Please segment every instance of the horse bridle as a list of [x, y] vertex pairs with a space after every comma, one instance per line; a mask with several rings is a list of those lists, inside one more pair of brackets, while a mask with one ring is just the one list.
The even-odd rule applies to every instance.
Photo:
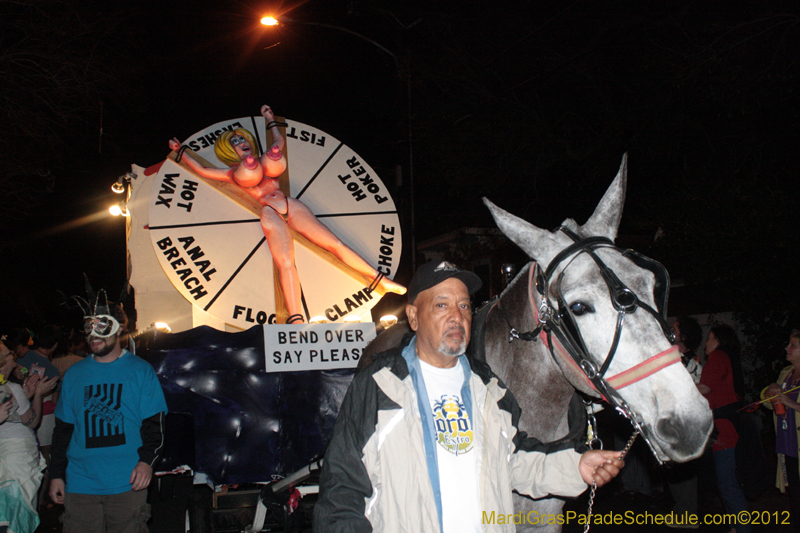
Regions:
[[[548, 347], [554, 359], [559, 358], [566, 362], [611, 405], [627, 417], [652, 449], [656, 451], [650, 437], [650, 431], [642, 422], [639, 416], [626, 403], [617, 390], [643, 379], [664, 368], [680, 361], [680, 354], [676, 345], [629, 369], [609, 378], [604, 378], [618, 347], [626, 315], [635, 313], [638, 308], [642, 308], [653, 316], [659, 324], [666, 338], [672, 343], [673, 337], [665, 317], [669, 286], [669, 277], [667, 271], [660, 263], [640, 255], [631, 250], [620, 250], [610, 239], [603, 237], [589, 237], [581, 240], [571, 229], [562, 226], [557, 229], [569, 237], [574, 242], [557, 254], [543, 273], [537, 263], [533, 265], [529, 274], [542, 301], [538, 306], [531, 291], [531, 302], [538, 325], [532, 332], [520, 333], [512, 327], [509, 340], [518, 339], [533, 341], [541, 337]], [[599, 370], [585, 345], [571, 310], [563, 298], [561, 287], [565, 271], [571, 262], [581, 254], [587, 254], [595, 263], [608, 287], [612, 303], [618, 314], [612, 345]], [[626, 286], [595, 252], [599, 248], [612, 248], [633, 261], [636, 265], [651, 271], [656, 277], [657, 311], [638, 297], [635, 292]], [[556, 306], [552, 305], [548, 296], [555, 272], [564, 261], [569, 261], [555, 280], [556, 284], [553, 291]], [[655, 453], [657, 460], [662, 463], [659, 454]]]

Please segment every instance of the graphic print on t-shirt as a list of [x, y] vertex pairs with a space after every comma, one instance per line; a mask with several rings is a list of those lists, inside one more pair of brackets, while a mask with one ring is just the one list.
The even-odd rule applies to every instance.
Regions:
[[473, 448], [474, 440], [472, 426], [466, 408], [458, 395], [442, 395], [439, 401], [433, 401], [432, 413], [437, 435], [437, 443], [452, 454], [458, 455], [468, 452]]
[[84, 408], [86, 448], [103, 448], [123, 445], [126, 443], [124, 431], [124, 420], [120, 411], [122, 390], [122, 384], [112, 384], [89, 385], [84, 388]]

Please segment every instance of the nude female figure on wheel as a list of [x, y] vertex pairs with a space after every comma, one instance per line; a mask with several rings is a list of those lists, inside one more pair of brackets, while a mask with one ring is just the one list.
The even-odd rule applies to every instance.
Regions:
[[[294, 230], [318, 246], [328, 251], [357, 272], [374, 279], [373, 286], [385, 292], [406, 293], [405, 287], [385, 277], [357, 253], [345, 244], [323, 224], [316, 217], [307, 206], [300, 201], [286, 196], [279, 188], [278, 178], [286, 169], [286, 160], [283, 152], [285, 142], [270, 106], [264, 105], [260, 111], [273, 135], [273, 145], [259, 157], [257, 144], [249, 131], [241, 128], [223, 133], [216, 139], [215, 152], [219, 160], [228, 165], [228, 169], [205, 167], [189, 156], [182, 160], [197, 174], [206, 178], [234, 184], [249, 194], [261, 204], [260, 222], [271, 254], [278, 271], [280, 283], [289, 315], [287, 323], [303, 322], [305, 318], [302, 309], [300, 280], [295, 264], [294, 242], [290, 230]], [[187, 149], [174, 137], [169, 143], [169, 148], [181, 154]]]

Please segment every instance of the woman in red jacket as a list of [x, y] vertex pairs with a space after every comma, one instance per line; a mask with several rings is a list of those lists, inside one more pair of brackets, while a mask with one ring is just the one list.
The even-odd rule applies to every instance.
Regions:
[[[730, 326], [719, 324], [711, 327], [705, 347], [708, 358], [702, 372], [698, 389], [707, 399], [710, 407], [714, 412], [714, 424], [718, 434], [716, 439], [712, 444], [713, 457], [719, 493], [726, 513], [736, 514], [747, 509], [746, 499], [736, 476], [736, 465], [735, 450], [739, 437], [732, 421], [724, 415], [735, 413], [744, 397], [744, 383], [740, 360], [740, 344], [736, 333]], [[738, 523], [729, 531], [737, 533], [747, 533], [751, 531], [749, 524]]]

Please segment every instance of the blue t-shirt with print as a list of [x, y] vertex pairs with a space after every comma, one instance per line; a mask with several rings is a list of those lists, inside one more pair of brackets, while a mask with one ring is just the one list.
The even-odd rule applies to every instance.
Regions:
[[123, 355], [113, 362], [100, 363], [89, 357], [73, 365], [66, 373], [60, 398], [55, 413], [57, 418], [74, 425], [74, 431], [67, 450], [66, 492], [101, 495], [124, 493], [131, 489], [130, 479], [133, 469], [139, 460], [138, 451], [142, 444], [140, 429], [143, 420], [168, 410], [163, 393], [152, 365], [123, 349]]

